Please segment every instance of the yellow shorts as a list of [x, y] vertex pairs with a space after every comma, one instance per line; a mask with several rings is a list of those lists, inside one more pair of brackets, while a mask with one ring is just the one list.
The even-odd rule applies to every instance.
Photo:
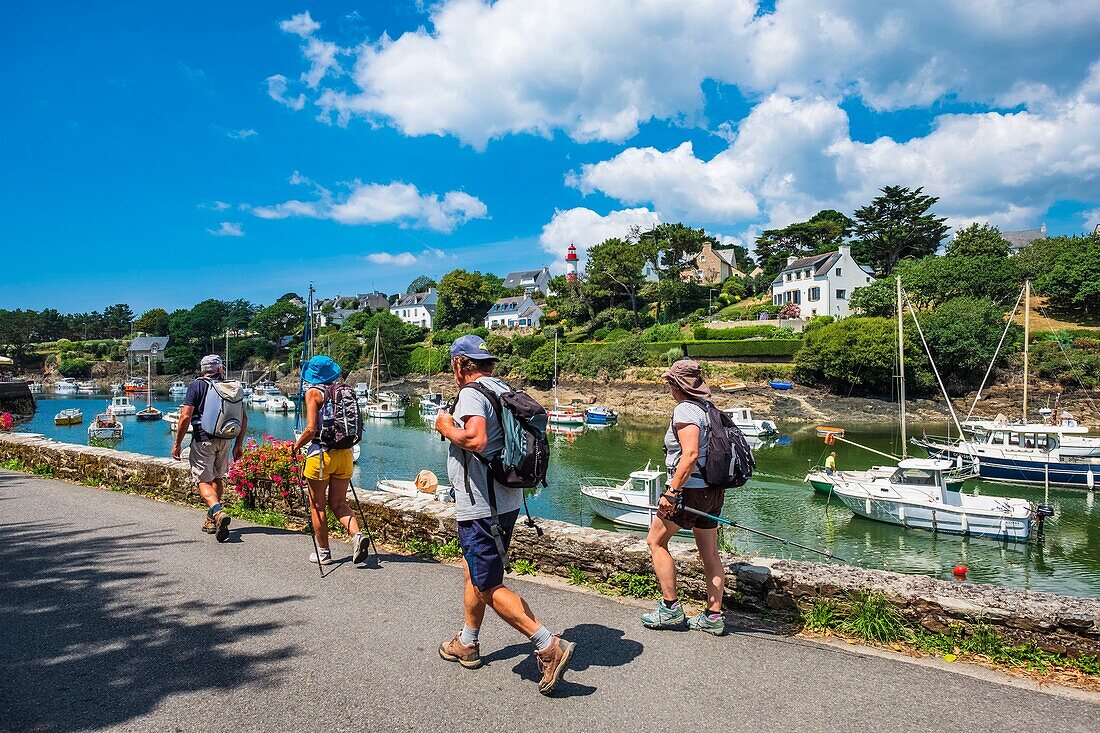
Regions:
[[344, 479], [351, 479], [353, 471], [353, 454], [352, 449], [337, 449], [313, 454], [307, 458], [304, 470], [305, 479], [316, 480], [322, 480], [331, 478]]

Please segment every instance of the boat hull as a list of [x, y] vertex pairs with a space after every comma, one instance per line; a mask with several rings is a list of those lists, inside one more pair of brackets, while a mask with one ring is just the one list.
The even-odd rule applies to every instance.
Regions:
[[834, 490], [833, 495], [837, 497], [857, 515], [864, 518], [904, 527], [941, 533], [1009, 541], [1024, 542], [1029, 541], [1032, 522], [1030, 517], [989, 516], [946, 508], [942, 506], [932, 507], [886, 499], [867, 497]]
[[615, 524], [636, 529], [648, 530], [657, 511], [627, 503], [596, 496], [585, 492], [582, 488], [582, 493], [588, 502], [593, 512], [599, 516]]
[[[981, 478], [996, 482], [1011, 483], [1021, 483], [1092, 488], [1100, 483], [1100, 464], [1078, 463], [1071, 463], [1060, 461], [1042, 461], [982, 455], [978, 454], [978, 470]], [[969, 458], [971, 454], [948, 446], [920, 443], [934, 457], [941, 457], [953, 460], [960, 455]]]

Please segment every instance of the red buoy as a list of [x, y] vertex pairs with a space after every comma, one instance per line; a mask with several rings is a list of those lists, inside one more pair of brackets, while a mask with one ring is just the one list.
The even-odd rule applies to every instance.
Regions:
[[954, 576], [961, 578], [963, 578], [966, 576], [968, 569], [965, 565], [959, 565], [955, 566], [952, 571]]

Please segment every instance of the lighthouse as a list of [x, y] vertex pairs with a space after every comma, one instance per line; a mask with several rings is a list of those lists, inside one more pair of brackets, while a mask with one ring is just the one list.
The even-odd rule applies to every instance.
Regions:
[[576, 282], [578, 278], [578, 260], [577, 251], [575, 245], [571, 243], [568, 247], [566, 259], [567, 267], [566, 277], [569, 282]]

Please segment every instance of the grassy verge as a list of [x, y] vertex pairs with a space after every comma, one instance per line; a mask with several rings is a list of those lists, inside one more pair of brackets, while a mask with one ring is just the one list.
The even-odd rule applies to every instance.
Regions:
[[281, 513], [258, 509], [247, 508], [238, 503], [225, 506], [224, 509], [229, 516], [256, 524], [266, 526], [283, 529], [288, 527], [288, 518]]
[[817, 599], [802, 617], [805, 631], [826, 635], [835, 634], [844, 638], [885, 646], [901, 651], [938, 656], [949, 662], [960, 660], [973, 661], [1009, 671], [1017, 671], [1043, 677], [1061, 677], [1063, 682], [1077, 682], [1090, 689], [1100, 689], [1100, 659], [1093, 655], [1074, 657], [1045, 651], [1031, 643], [1014, 644], [989, 625], [980, 623], [969, 628], [961, 624], [953, 624], [948, 633], [937, 633], [909, 624], [881, 593], [868, 593], [843, 600]]

